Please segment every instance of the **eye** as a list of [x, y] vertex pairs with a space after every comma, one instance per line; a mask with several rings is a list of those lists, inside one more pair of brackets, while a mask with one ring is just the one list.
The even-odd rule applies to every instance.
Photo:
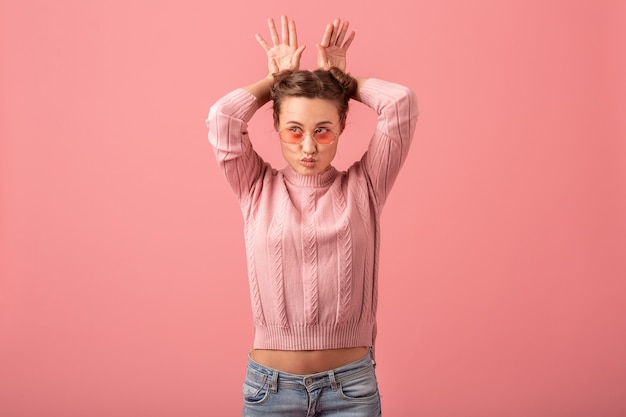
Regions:
[[319, 127], [314, 130], [314, 134], [324, 134], [329, 132], [331, 130], [326, 127]]
[[296, 126], [286, 128], [293, 134], [302, 134], [302, 130], [301, 128]]

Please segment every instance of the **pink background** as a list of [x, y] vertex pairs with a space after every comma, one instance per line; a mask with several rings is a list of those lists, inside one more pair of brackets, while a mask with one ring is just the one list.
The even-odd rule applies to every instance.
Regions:
[[[422, 110], [413, 149], [384, 211], [379, 324], [378, 369], [385, 415], [442, 417], [539, 416], [626, 416], [626, 69], [626, 1], [435, 1], [391, 0], [369, 4], [324, 0], [312, 3], [281, 0], [264, 2], [156, 1], [0, 1], [0, 415], [4, 417], [239, 416], [240, 389], [252, 333], [240, 212], [215, 163], [203, 123], [210, 105], [225, 92], [265, 75], [265, 57], [252, 34], [267, 34], [265, 19], [286, 13], [298, 21], [301, 43], [307, 43], [303, 66], [311, 68], [325, 22], [337, 16], [349, 19], [358, 36], [350, 51], [349, 70], [354, 74], [379, 77], [410, 85], [418, 94]], [[355, 103], [336, 164], [343, 169], [362, 153], [374, 123], [371, 113]], [[268, 109], [262, 109], [251, 124], [258, 150], [269, 160], [282, 167]]]

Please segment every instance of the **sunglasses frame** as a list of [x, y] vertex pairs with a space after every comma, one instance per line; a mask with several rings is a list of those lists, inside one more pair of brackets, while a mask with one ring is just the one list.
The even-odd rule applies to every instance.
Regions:
[[281, 133], [286, 130], [294, 129], [294, 127], [286, 127], [277, 132], [280, 139], [282, 143], [289, 144], [299, 144], [303, 142], [306, 136], [310, 136], [317, 144], [324, 145], [328, 145], [332, 144], [338, 140], [339, 134], [333, 130], [326, 128], [329, 132], [332, 132], [335, 136], [333, 141], [326, 143], [320, 142], [319, 143], [315, 137], [315, 133], [313, 133], [302, 131], [302, 139], [298, 142], [288, 142], [283, 140]]

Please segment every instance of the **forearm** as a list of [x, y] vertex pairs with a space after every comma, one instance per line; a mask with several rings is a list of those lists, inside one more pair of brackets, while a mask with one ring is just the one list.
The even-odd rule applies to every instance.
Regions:
[[273, 76], [270, 74], [264, 78], [257, 81], [242, 88], [244, 89], [252, 94], [257, 100], [259, 107], [263, 106], [266, 103], [270, 100], [270, 92], [273, 82]]
[[360, 92], [362, 87], [364, 84], [368, 79], [368, 78], [356, 76], [351, 75], [353, 79], [357, 81], [357, 87], [354, 99], [360, 102], [361, 100]]

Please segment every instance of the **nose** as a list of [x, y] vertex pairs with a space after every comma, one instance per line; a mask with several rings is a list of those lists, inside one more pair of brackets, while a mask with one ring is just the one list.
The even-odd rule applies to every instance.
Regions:
[[316, 152], [317, 144], [312, 135], [308, 133], [304, 135], [303, 140], [301, 143], [303, 152], [307, 153], [308, 154], [312, 154]]

